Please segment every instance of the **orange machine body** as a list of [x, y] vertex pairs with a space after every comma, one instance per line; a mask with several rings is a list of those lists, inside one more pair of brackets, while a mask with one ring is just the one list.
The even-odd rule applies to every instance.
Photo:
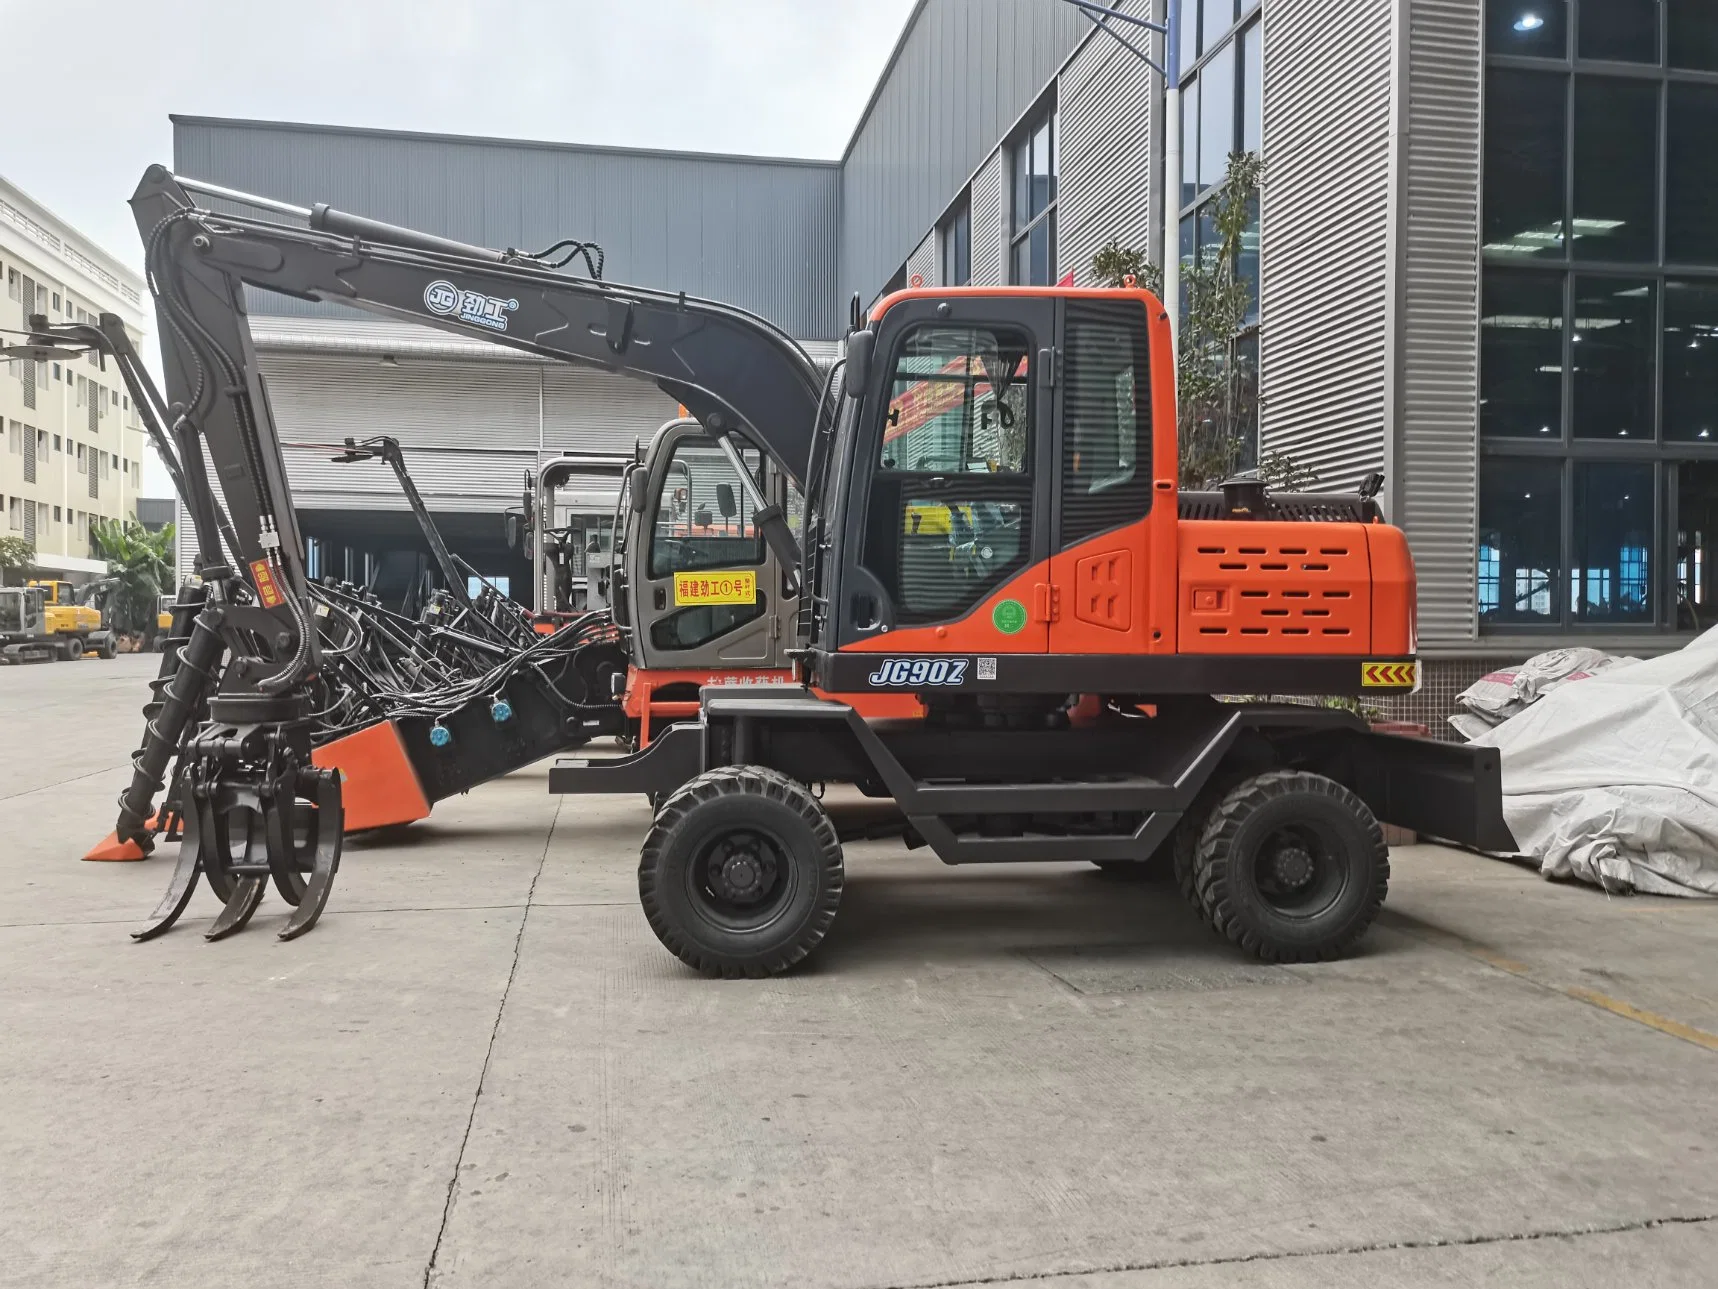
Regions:
[[[1172, 337], [1162, 305], [1148, 291], [1009, 288], [962, 290], [961, 295], [1082, 297], [1137, 300], [1146, 314], [1151, 350], [1153, 505], [1137, 522], [1096, 535], [1017, 573], [961, 619], [946, 624], [900, 628], [843, 646], [844, 653], [1009, 655], [1022, 653], [1353, 657], [1371, 659], [1408, 657], [1416, 648], [1414, 568], [1403, 532], [1385, 523], [1182, 518], [1180, 513], [1178, 443]], [[1027, 626], [1005, 633], [992, 620], [997, 606], [1012, 599], [1028, 608]], [[887, 297], [870, 314], [874, 322], [903, 299], [944, 297], [949, 293], [917, 288]]]

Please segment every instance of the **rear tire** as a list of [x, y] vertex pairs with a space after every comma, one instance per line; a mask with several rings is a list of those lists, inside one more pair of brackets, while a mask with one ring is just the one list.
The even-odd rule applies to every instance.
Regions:
[[816, 798], [800, 783], [771, 769], [753, 766], [726, 766], [700, 774], [664, 800], [640, 853], [639, 882], [641, 906], [657, 938], [680, 959], [709, 978], [760, 978], [786, 971], [804, 959], [822, 940], [834, 920], [844, 885], [843, 855], [832, 823]]
[[114, 640], [110, 637], [96, 648], [98, 657], [104, 660], [113, 660], [117, 655], [117, 649]]
[[1223, 797], [1204, 826], [1193, 862], [1194, 886], [1204, 914], [1217, 932], [1263, 961], [1290, 963], [1329, 960], [1349, 951], [1374, 920], [1388, 892], [1389, 861], [1379, 825], [1367, 806], [1351, 791], [1327, 777], [1304, 772], [1274, 771], [1242, 782]]
[[76, 660], [81, 659], [86, 651], [86, 643], [81, 637], [72, 637], [66, 641], [63, 647], [63, 655], [66, 660]]

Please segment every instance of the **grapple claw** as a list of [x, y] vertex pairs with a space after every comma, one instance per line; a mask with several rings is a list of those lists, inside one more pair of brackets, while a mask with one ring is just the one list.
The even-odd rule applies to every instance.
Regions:
[[[298, 864], [307, 859], [310, 867], [308, 882], [294, 883], [299, 895], [295, 909], [278, 936], [283, 941], [297, 938], [315, 925], [326, 903], [341, 856], [344, 830], [340, 775], [337, 770], [303, 771], [299, 779], [299, 790], [312, 792], [315, 809], [308, 812], [307, 833], [302, 851], [294, 844], [292, 851], [295, 877], [299, 874]], [[274, 836], [270, 833], [270, 868], [275, 872], [277, 887], [281, 886], [280, 870], [275, 864]]]
[[243, 929], [248, 923], [260, 903], [266, 888], [266, 882], [262, 876], [244, 876], [238, 880], [231, 896], [215, 922], [205, 934], [205, 938], [211, 942], [223, 939]]
[[197, 818], [195, 813], [187, 819], [179, 856], [168, 888], [147, 925], [131, 934], [135, 941], [144, 942], [157, 937], [171, 928], [186, 908], [196, 887], [198, 876], [202, 869]]

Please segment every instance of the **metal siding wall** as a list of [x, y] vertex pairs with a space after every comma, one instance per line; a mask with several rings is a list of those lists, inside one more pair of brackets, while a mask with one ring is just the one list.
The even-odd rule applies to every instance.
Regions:
[[544, 448], [551, 455], [567, 452], [607, 452], [630, 453], [639, 442], [647, 444], [658, 428], [677, 414], [677, 404], [652, 385], [590, 369], [555, 366], [544, 368]]
[[977, 286], [1002, 284], [1005, 240], [1003, 227], [1004, 159], [999, 151], [992, 154], [972, 181], [971, 284]]
[[1407, 97], [1409, 119], [1405, 153], [1405, 238], [1402, 295], [1400, 521], [1409, 538], [1417, 562], [1420, 640], [1427, 644], [1464, 643], [1476, 639], [1475, 586], [1477, 408], [1478, 400], [1479, 226], [1482, 61], [1480, 0], [1411, 0], [1409, 7]]
[[[1041, 94], [1090, 25], [1075, 6], [1043, 0], [926, 0], [910, 21], [899, 50], [851, 144], [841, 172], [843, 201], [842, 300], [855, 290], [869, 300], [881, 289], [1013, 123]], [[974, 282], [980, 281], [977, 247], [980, 235], [974, 227]]]
[[[839, 282], [842, 176], [836, 163], [768, 161], [617, 152], [575, 147], [200, 120], [175, 121], [174, 166], [185, 174], [307, 206], [321, 200], [349, 211], [488, 246], [543, 247], [564, 236], [593, 240], [606, 248], [608, 277], [621, 282], [687, 292], [746, 307], [802, 338], [832, 338], [842, 333]], [[267, 296], [268, 312], [322, 313], [322, 305]]]
[[[1058, 95], [1061, 137], [1057, 267], [1058, 275], [1073, 271], [1077, 285], [1092, 285], [1091, 259], [1113, 237], [1125, 247], [1144, 251], [1154, 263], [1161, 258], [1152, 243], [1152, 105], [1162, 88], [1157, 77], [1116, 40], [1099, 33], [1075, 57], [1060, 77]], [[1126, 0], [1121, 10], [1141, 18], [1154, 18], [1152, 0]], [[1129, 28], [1124, 33], [1138, 45], [1145, 35]]]
[[1389, 413], [1386, 404], [1391, 282], [1389, 251], [1393, 0], [1269, 0], [1265, 6], [1261, 271], [1261, 443], [1264, 449], [1287, 452], [1317, 472], [1325, 489], [1349, 489], [1384, 462]]
[[538, 374], [534, 364], [490, 363], [404, 362], [390, 368], [374, 360], [333, 355], [264, 353], [259, 355], [282, 440], [335, 443], [347, 436], [394, 435], [410, 455], [413, 445], [536, 450], [538, 436]]
[[906, 264], [908, 285], [911, 286], [914, 275], [918, 275], [925, 286], [941, 285], [942, 281], [938, 266], [937, 230], [932, 229], [908, 257]]
[[[437, 509], [483, 511], [515, 499], [538, 457], [540, 421], [545, 453], [577, 450], [627, 452], [676, 412], [674, 404], [649, 384], [605, 373], [520, 363], [405, 362], [386, 368], [373, 359], [321, 354], [264, 352], [259, 357], [283, 440], [323, 444], [388, 432], [401, 441], [416, 484]], [[284, 449], [297, 505], [317, 509], [402, 509], [406, 505], [390, 470], [329, 462], [327, 450]]]

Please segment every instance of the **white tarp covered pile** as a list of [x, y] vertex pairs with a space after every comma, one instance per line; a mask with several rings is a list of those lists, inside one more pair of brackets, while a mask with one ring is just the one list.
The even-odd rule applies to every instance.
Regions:
[[1523, 663], [1488, 674], [1459, 695], [1457, 701], [1463, 711], [1449, 718], [1449, 723], [1469, 741], [1524, 711], [1543, 695], [1571, 682], [1582, 681], [1610, 668], [1633, 663], [1637, 659], [1616, 657], [1595, 649], [1576, 647], [1555, 649], [1536, 655]]
[[1473, 742], [1501, 749], [1505, 816], [1523, 854], [1535, 857], [1547, 877], [1574, 877], [1609, 889], [1682, 896], [1718, 896], [1718, 628], [1671, 655], [1616, 667], [1555, 689]]

